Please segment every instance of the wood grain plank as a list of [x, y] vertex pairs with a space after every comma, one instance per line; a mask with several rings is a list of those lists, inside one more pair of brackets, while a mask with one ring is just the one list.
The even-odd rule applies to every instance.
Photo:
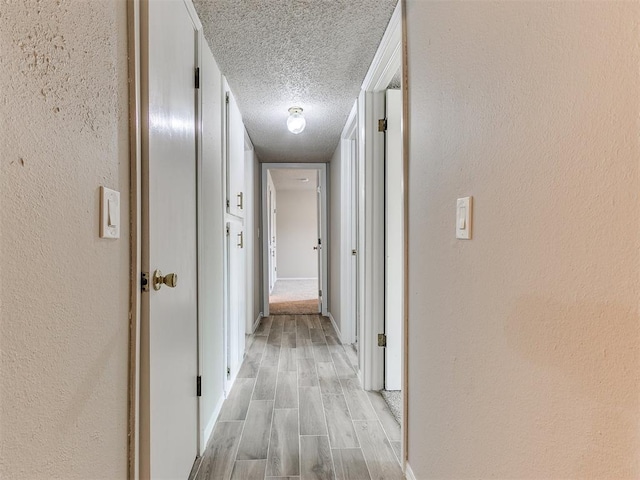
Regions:
[[299, 387], [299, 401], [300, 435], [327, 435], [327, 431], [322, 402], [320, 388], [318, 387]]
[[290, 348], [282, 347], [280, 354], [278, 368], [279, 372], [297, 372], [297, 358], [295, 348]]
[[367, 480], [371, 479], [361, 448], [354, 448], [352, 449], [333, 449], [332, 452], [335, 466], [336, 480]]
[[315, 362], [312, 358], [298, 358], [298, 386], [302, 387], [315, 386], [319, 386]]
[[255, 336], [268, 336], [269, 332], [272, 322], [272, 317], [265, 317], [267, 318], [262, 318], [259, 325], [254, 333]]
[[332, 457], [328, 437], [324, 436], [302, 436], [300, 440], [301, 476], [301, 480], [332, 480], [335, 478]]
[[236, 454], [241, 437], [244, 422], [232, 421], [234, 422], [218, 422], [215, 427], [209, 445], [204, 453], [202, 462], [196, 478], [198, 480], [228, 480], [231, 476], [233, 470]]
[[297, 346], [296, 333], [294, 332], [286, 332], [284, 333], [283, 333], [281, 345], [284, 349], [284, 347], [294, 348]]
[[401, 429], [399, 424], [396, 420], [381, 394], [379, 392], [371, 391], [367, 391], [366, 393], [373, 406], [379, 420], [387, 436], [391, 442], [401, 442]]
[[344, 395], [322, 395], [322, 399], [327, 423], [330, 443], [332, 448], [356, 448], [360, 446], [354, 429]]
[[378, 421], [353, 421], [359, 441], [361, 445], [363, 454], [372, 478], [390, 480], [402, 480], [404, 477], [399, 463], [387, 438]]
[[341, 343], [338, 338], [337, 335], [338, 334], [326, 334], [325, 337], [326, 343], [329, 345], [340, 345]]
[[270, 367], [261, 367], [259, 370], [254, 391], [253, 392], [252, 400], [274, 400], [276, 387], [277, 373], [277, 367]]
[[292, 316], [288, 316], [288, 317], [284, 322], [283, 331], [284, 333], [288, 333], [292, 332], [295, 333], [296, 329], [296, 321], [294, 317]]
[[244, 360], [238, 373], [237, 378], [256, 378], [260, 367], [261, 361], [262, 360], [261, 356], [257, 358], [253, 357], [247, 356]]
[[348, 360], [346, 355], [343, 350], [342, 352], [333, 352], [331, 353], [335, 366], [337, 374], [341, 378], [348, 377], [352, 377], [356, 375], [355, 371]]
[[240, 460], [235, 462], [235, 464], [231, 478], [231, 480], [263, 480], [264, 478], [267, 461], [265, 460]]
[[350, 411], [352, 420], [379, 420], [368, 398], [367, 394], [363, 391], [357, 378], [342, 378], [340, 380], [347, 404]]
[[275, 402], [275, 409], [290, 408], [298, 408], [298, 388], [297, 372], [279, 372], [277, 380]]
[[332, 360], [330, 353], [326, 344], [313, 344], [314, 357], [317, 362], [331, 362]]
[[324, 333], [322, 329], [312, 328], [309, 330], [310, 334], [310, 338], [313, 344], [326, 344], [326, 341]]
[[250, 401], [256, 380], [253, 378], [237, 378], [232, 388], [228, 397], [224, 402], [219, 417], [218, 421], [245, 420]]
[[278, 345], [273, 345], [267, 344], [265, 348], [264, 354], [262, 360], [261, 367], [275, 367], [278, 365], [280, 352], [281, 352], [281, 347]]
[[297, 337], [296, 342], [296, 350], [297, 358], [309, 358], [313, 359], [314, 357], [312, 343], [310, 339], [302, 338]]
[[333, 362], [316, 362], [320, 389], [323, 394], [342, 394], [343, 390], [334, 368]]
[[267, 469], [267, 475], [274, 476], [299, 475], [300, 471], [299, 450], [299, 442], [298, 409], [275, 409], [274, 412], [269, 449]]
[[267, 459], [268, 449], [273, 411], [274, 401], [251, 401], [247, 415], [245, 428], [238, 449], [237, 460], [246, 460]]

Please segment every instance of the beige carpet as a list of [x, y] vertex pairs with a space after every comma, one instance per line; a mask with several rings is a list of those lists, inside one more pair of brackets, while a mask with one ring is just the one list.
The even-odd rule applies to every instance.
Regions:
[[318, 284], [317, 280], [278, 280], [275, 285], [269, 299], [269, 311], [270, 315], [292, 314], [319, 314], [317, 292], [318, 294]]
[[306, 314], [315, 314], [319, 313], [317, 298], [312, 300], [304, 300], [270, 303], [269, 308], [269, 314], [272, 315], [293, 314], [297, 315]]

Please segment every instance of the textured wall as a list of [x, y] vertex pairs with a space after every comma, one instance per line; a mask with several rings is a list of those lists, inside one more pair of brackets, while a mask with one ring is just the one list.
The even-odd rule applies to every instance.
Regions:
[[318, 278], [318, 260], [317, 253], [313, 248], [317, 243], [317, 193], [312, 190], [301, 191], [277, 190], [277, 214], [276, 218], [277, 252], [277, 279], [296, 278]]
[[[123, 1], [55, 1], [18, 0], [3, 2], [0, 8], [1, 37], [0, 72], [0, 133], [1, 265], [0, 389], [0, 477], [13, 479], [76, 478], [126, 478], [127, 464], [127, 373], [129, 289], [128, 162], [126, 6]], [[120, 241], [98, 239], [99, 185], [121, 190], [122, 224]]]
[[[640, 264], [638, 146], [640, 3], [632, 2], [433, 2], [407, 0], [410, 131], [409, 176], [409, 462], [417, 478], [600, 478], [640, 478], [640, 345], [638, 305]], [[474, 240], [454, 240], [456, 197], [474, 195]]]

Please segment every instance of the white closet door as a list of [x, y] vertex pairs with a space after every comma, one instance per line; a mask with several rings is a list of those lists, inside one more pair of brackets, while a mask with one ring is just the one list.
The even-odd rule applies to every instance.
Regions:
[[239, 217], [244, 218], [246, 205], [245, 192], [244, 164], [245, 160], [245, 129], [241, 115], [233, 94], [227, 89], [226, 96], [226, 108], [227, 112], [226, 117], [226, 139], [227, 143], [226, 154], [227, 190], [227, 212], [232, 215]]

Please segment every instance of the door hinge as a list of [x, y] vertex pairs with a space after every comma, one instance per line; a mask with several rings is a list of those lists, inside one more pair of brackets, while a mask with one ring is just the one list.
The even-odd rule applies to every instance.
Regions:
[[198, 89], [200, 88], [200, 69], [201, 68], [197, 67], [195, 69], [195, 88]]
[[319, 290], [319, 297], [322, 297], [322, 290]]
[[378, 334], [378, 346], [381, 347], [386, 347], [387, 345], [387, 341], [386, 334]]
[[149, 273], [145, 272], [141, 272], [141, 291], [144, 292], [149, 292]]
[[386, 118], [384, 119], [379, 119], [378, 122], [378, 130], [379, 132], [383, 132], [387, 131], [387, 120]]
[[228, 104], [229, 104], [229, 92], [226, 92], [225, 95], [225, 103]]
[[201, 376], [197, 376], [196, 380], [196, 384], [197, 396], [200, 397], [202, 396], [202, 380]]
[[318, 245], [322, 245], [322, 243], [321, 238], [318, 238]]
[[231, 375], [231, 371], [230, 367], [227, 367], [227, 377], [228, 379]]
[[226, 235], [229, 236], [230, 236], [230, 228], [228, 225], [226, 228]]

